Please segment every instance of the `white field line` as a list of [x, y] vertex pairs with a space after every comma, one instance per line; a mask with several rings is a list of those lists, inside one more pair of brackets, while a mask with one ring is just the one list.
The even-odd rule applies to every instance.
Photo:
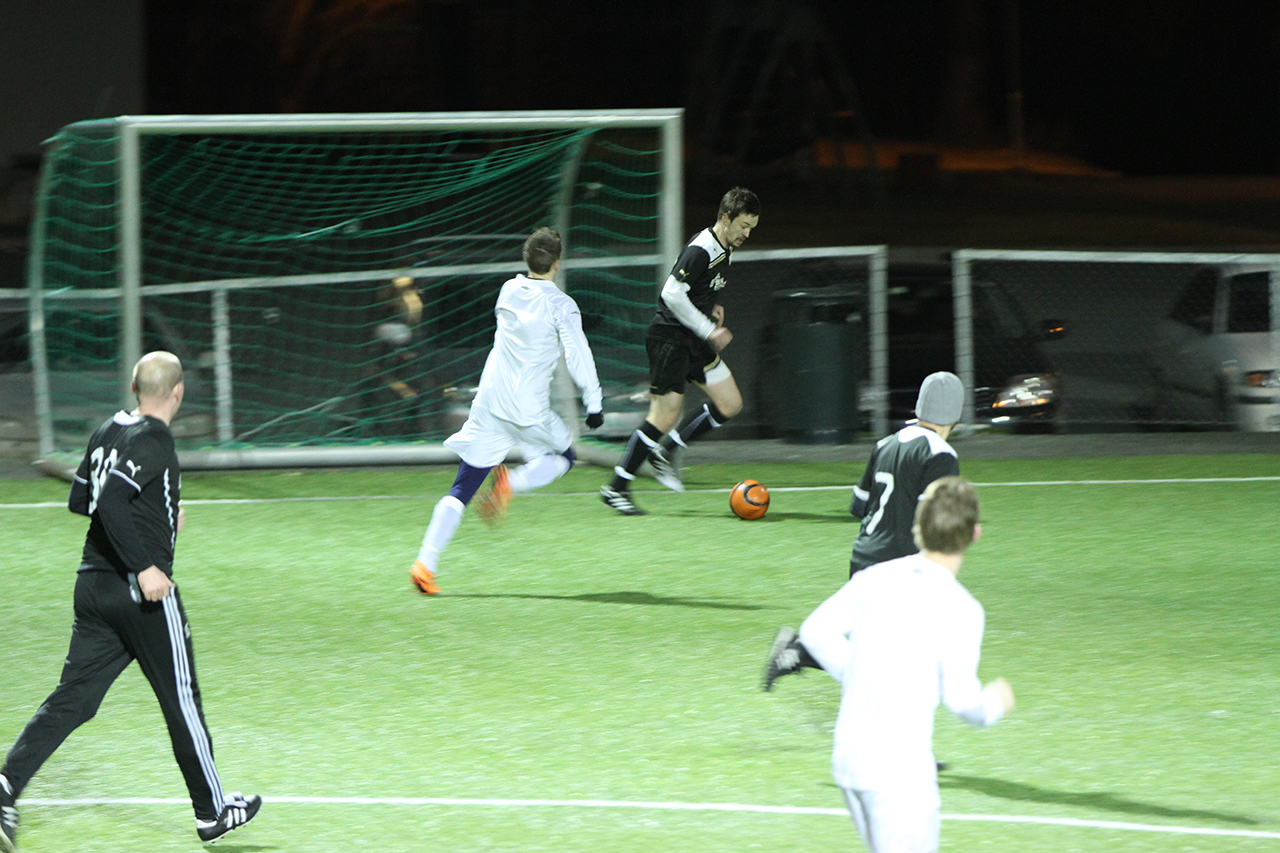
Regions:
[[[1280, 482], [1280, 476], [1257, 476], [1253, 477], [1234, 477], [1070, 480], [975, 482], [975, 486], [982, 488], [1117, 485], [1202, 484], [1223, 483]], [[184, 499], [183, 503], [191, 505], [221, 505], [385, 500], [429, 500], [439, 495], [426, 495], [301, 496], [295, 497], [220, 499]], [[770, 493], [822, 491], [850, 491], [853, 485], [827, 485], [771, 488]], [[66, 508], [65, 500], [27, 503], [0, 503], [0, 509], [31, 509]], [[597, 494], [593, 492], [548, 493], [531, 492], [520, 497], [578, 497]], [[712, 489], [689, 489], [687, 493], [728, 493], [732, 489], [716, 488]], [[651, 494], [664, 494], [661, 490]]]
[[[1263, 482], [1280, 482], [1280, 476], [1258, 476], [1254, 477], [1187, 478], [1128, 479], [1098, 480], [1016, 481], [986, 482], [973, 482], [976, 487], [993, 487], [1060, 486], [1087, 485], [1171, 484], [1224, 483]], [[830, 490], [851, 490], [853, 486], [816, 486], [812, 487], [786, 487], [772, 488], [769, 492], [811, 491]], [[728, 489], [702, 490], [703, 491], [731, 491]]]
[[[224, 505], [278, 503], [323, 502], [398, 500], [426, 500], [439, 495], [362, 495], [360, 496], [323, 496], [225, 499], [182, 499], [183, 505]], [[67, 508], [67, 501], [49, 502], [18, 503], [8, 504], [0, 503], [0, 509], [20, 509]]]
[[[560, 807], [586, 809], [623, 809], [749, 813], [797, 815], [849, 816], [845, 809], [724, 803], [651, 802], [643, 801], [448, 798], [428, 797], [323, 797], [280, 796], [264, 798], [264, 803], [313, 805], [370, 805], [517, 808]], [[1140, 823], [1012, 815], [944, 815], [942, 820], [1048, 825], [1186, 835], [1245, 837], [1280, 840], [1280, 832], [1139, 824]], [[23, 798], [22, 805], [38, 807], [124, 805], [187, 805], [188, 799], [132, 797], [128, 798]]]

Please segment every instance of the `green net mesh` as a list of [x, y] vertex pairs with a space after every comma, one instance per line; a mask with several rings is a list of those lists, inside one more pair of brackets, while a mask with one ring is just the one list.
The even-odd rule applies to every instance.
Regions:
[[[479, 130], [144, 132], [139, 137], [142, 352], [162, 348], [179, 354], [186, 368], [187, 399], [173, 429], [184, 447], [358, 444], [442, 439], [461, 423], [493, 335], [493, 303], [501, 283], [523, 268], [519, 251], [528, 232], [544, 224], [562, 228], [567, 248], [563, 286], [579, 302], [606, 393], [642, 382], [647, 372], [641, 334], [653, 311], [654, 288], [661, 271], [657, 253], [661, 154], [658, 128], [561, 128], [548, 130]], [[71, 124], [59, 134], [46, 161], [45, 188], [39, 202], [31, 282], [44, 293], [46, 350], [55, 447], [72, 449], [121, 403], [121, 175], [117, 121]]]

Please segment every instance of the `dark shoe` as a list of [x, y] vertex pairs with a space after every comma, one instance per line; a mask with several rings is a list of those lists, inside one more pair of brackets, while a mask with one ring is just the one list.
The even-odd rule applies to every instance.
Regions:
[[770, 691], [774, 683], [780, 676], [800, 671], [801, 667], [801, 657], [798, 649], [793, 646], [798, 643], [798, 636], [794, 630], [784, 626], [778, 630], [767, 661], [763, 681], [763, 688], [766, 692]]
[[603, 502], [623, 515], [630, 516], [637, 516], [646, 513], [633, 504], [629, 492], [620, 492], [606, 485], [600, 489], [600, 495]]
[[7, 779], [0, 775], [0, 851], [7, 853], [16, 853], [16, 837], [18, 822], [18, 811], [15, 804], [16, 800]]
[[257, 795], [244, 796], [238, 793], [233, 793], [226, 798], [226, 803], [220, 816], [214, 821], [205, 821], [197, 819], [197, 832], [201, 840], [206, 843], [212, 843], [232, 830], [242, 827], [254, 818], [262, 805], [261, 797]]

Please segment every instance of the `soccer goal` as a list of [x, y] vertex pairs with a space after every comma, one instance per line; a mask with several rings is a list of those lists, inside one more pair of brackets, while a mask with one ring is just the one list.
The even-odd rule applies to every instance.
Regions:
[[[92, 429], [119, 406], [133, 407], [128, 374], [141, 353], [155, 349], [173, 350], [186, 366], [187, 399], [173, 427], [181, 451], [207, 465], [417, 461], [449, 457], [438, 444], [464, 417], [494, 331], [493, 306], [500, 283], [523, 269], [519, 248], [536, 226], [556, 226], [566, 241], [561, 286], [578, 300], [605, 387], [631, 385], [648, 370], [640, 331], [649, 320], [657, 288], [683, 244], [682, 111], [672, 110], [123, 117], [69, 124], [49, 143], [35, 205], [29, 283], [33, 385], [42, 454], [78, 450]], [[571, 386], [557, 394], [562, 413], [577, 420]]]

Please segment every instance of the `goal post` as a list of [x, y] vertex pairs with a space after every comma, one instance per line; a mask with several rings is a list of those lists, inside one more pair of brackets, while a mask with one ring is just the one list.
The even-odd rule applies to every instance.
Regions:
[[[566, 243], [559, 282], [581, 305], [603, 384], [627, 385], [647, 370], [638, 330], [647, 322], [655, 291], [683, 245], [682, 110], [652, 110], [205, 116], [129, 116], [68, 125], [50, 143], [35, 204], [29, 285], [33, 374], [41, 453], [76, 451], [92, 428], [119, 405], [132, 405], [128, 373], [143, 352], [159, 348], [177, 351], [187, 369], [188, 399], [173, 426], [180, 451], [199, 463], [252, 465], [254, 453], [291, 448], [291, 459], [378, 461], [381, 447], [392, 461], [452, 459], [439, 443], [461, 421], [492, 339], [494, 298], [501, 283], [523, 269], [519, 246], [540, 225], [556, 226]], [[573, 424], [578, 420], [576, 390], [563, 375], [556, 383], [554, 405]]]

